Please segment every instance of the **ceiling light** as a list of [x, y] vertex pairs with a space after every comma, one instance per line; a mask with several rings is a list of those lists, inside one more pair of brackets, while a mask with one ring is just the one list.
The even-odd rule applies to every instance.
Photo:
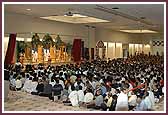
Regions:
[[72, 14], [74, 15], [71, 17], [82, 18], [89, 17], [84, 15], [78, 14]]
[[62, 22], [71, 23], [77, 23], [75, 24], [80, 23], [95, 23], [106, 22], [110, 22], [108, 20], [98, 19], [100, 18], [91, 17], [79, 14], [73, 14], [73, 16], [53, 16], [41, 17], [39, 18], [50, 20]]
[[148, 30], [144, 30], [146, 29], [142, 30], [118, 30], [122, 32], [133, 33], [158, 33], [156, 31]]
[[27, 9], [25, 10], [30, 11], [32, 9]]

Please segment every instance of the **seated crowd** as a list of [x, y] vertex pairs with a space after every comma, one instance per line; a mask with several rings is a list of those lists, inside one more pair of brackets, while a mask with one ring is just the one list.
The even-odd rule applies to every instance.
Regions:
[[140, 54], [133, 56], [131, 56], [125, 59], [124, 58], [109, 60], [108, 61], [96, 60], [89, 62], [87, 61], [75, 64], [70, 64], [55, 66], [50, 66], [50, 65], [46, 67], [41, 64], [37, 65], [31, 65], [21, 68], [18, 64], [18, 66], [8, 68], [9, 70], [10, 89], [16, 91], [24, 91], [33, 95], [45, 96], [46, 97], [53, 101], [60, 101], [66, 105], [73, 106], [80, 106], [99, 110], [108, 111], [148, 111], [153, 110], [153, 106], [164, 96], [164, 61], [162, 56], [157, 55], [151, 55]]

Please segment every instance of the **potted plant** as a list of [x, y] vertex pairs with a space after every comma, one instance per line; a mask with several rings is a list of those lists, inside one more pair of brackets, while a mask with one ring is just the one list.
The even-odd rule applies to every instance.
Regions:
[[42, 45], [41, 40], [40, 42], [40, 38], [36, 32], [35, 35], [33, 35], [31, 43], [32, 43], [32, 48], [37, 48], [39, 46], [37, 45]]
[[26, 45], [24, 41], [17, 41], [17, 45], [16, 49], [17, 47], [16, 53], [17, 51], [16, 55], [17, 53], [17, 59], [19, 59], [20, 55], [20, 54], [24, 54], [25, 52]]
[[57, 35], [55, 45], [57, 50], [58, 48], [59, 50], [59, 46], [63, 45], [64, 43], [61, 39], [59, 35]]
[[51, 44], [53, 47], [54, 43], [54, 42], [51, 36], [47, 33], [43, 38], [42, 43], [43, 43], [43, 47], [47, 49], [51, 48], [50, 47]]

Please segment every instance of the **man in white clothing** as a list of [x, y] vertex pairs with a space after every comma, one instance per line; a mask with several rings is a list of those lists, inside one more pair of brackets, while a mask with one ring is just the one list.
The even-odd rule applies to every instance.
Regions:
[[72, 92], [70, 93], [68, 97], [73, 107], [74, 106], [79, 106], [78, 96], [78, 92], [76, 91], [74, 86], [72, 84], [71, 88]]
[[137, 104], [136, 99], [137, 101], [137, 97], [134, 92], [133, 90], [131, 93], [131, 96], [130, 96], [128, 101], [129, 105], [129, 110], [131, 110], [135, 107], [136, 107]]
[[24, 85], [23, 88], [24, 91], [31, 93], [32, 87], [31, 88], [32, 81], [32, 77], [30, 77], [29, 80], [26, 80]]
[[154, 94], [150, 89], [148, 86], [147, 90], [149, 94], [149, 98], [151, 102], [152, 106], [152, 108], [155, 104], [155, 99]]
[[17, 92], [19, 89], [20, 91], [22, 87], [22, 83], [20, 79], [21, 79], [20, 76], [19, 76], [15, 82]]
[[128, 111], [128, 101], [127, 90], [125, 88], [121, 88], [121, 92], [118, 97], [117, 99], [116, 110], [117, 111]]
[[144, 101], [147, 107], [147, 110], [152, 110], [152, 103], [150, 99], [149, 94], [148, 92], [145, 92], [146, 94]]
[[87, 91], [87, 92], [84, 97], [84, 100], [85, 104], [92, 102], [94, 97], [93, 93], [90, 92], [93, 90], [90, 89], [85, 90]]

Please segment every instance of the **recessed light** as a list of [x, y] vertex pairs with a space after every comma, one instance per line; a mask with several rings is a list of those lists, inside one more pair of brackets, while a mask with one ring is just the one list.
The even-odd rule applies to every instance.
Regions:
[[30, 11], [32, 9], [27, 9], [25, 10]]
[[122, 32], [133, 33], [156, 33], [158, 32], [151, 30], [144, 29], [140, 30], [118, 30]]

